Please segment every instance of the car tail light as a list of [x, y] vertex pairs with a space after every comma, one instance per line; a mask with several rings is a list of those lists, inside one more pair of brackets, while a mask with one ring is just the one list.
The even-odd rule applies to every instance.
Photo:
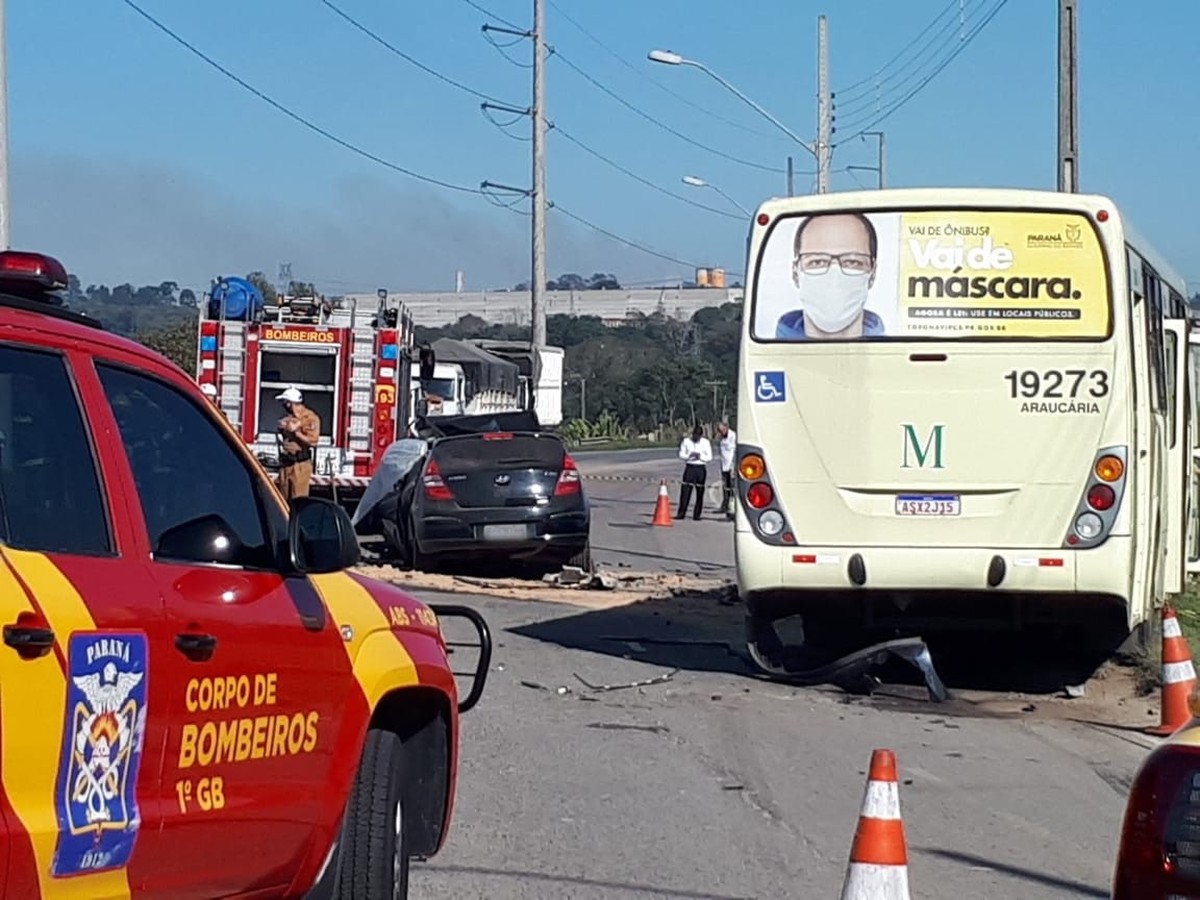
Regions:
[[563, 465], [554, 492], [554, 496], [564, 496], [578, 494], [581, 490], [581, 482], [578, 470], [570, 454], [564, 454]]
[[750, 486], [747, 492], [747, 501], [754, 509], [763, 509], [769, 505], [775, 497], [770, 485], [764, 482], [758, 482]]
[[1069, 530], [1064, 542], [1065, 547], [1076, 549], [1087, 549], [1098, 546], [1105, 541], [1111, 532], [1117, 517], [1128, 477], [1127, 447], [1122, 446], [1102, 449], [1097, 453], [1089, 472], [1082, 496], [1077, 507]]
[[452, 491], [447, 487], [440, 474], [440, 470], [435, 460], [430, 459], [424, 474], [424, 482], [426, 497], [432, 500], [453, 500]]
[[1113, 900], [1134, 900], [1138, 898], [1200, 895], [1200, 747], [1168, 742], [1153, 750], [1145, 760], [1135, 777], [1126, 806], [1113, 885]]
[[510, 433], [502, 432], [491, 432], [482, 434], [482, 439], [487, 441], [504, 440], [511, 440], [514, 436]]

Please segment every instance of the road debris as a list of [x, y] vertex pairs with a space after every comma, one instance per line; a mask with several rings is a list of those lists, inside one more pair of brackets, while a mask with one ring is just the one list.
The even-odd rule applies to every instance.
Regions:
[[597, 685], [589, 682], [577, 673], [573, 673], [574, 677], [589, 689], [598, 692], [605, 692], [625, 689], [645, 687], [667, 682], [680, 670], [676, 668], [670, 672], [644, 680], [627, 683], [615, 684], [605, 684]]
[[818, 661], [810, 656], [807, 662], [817, 664], [804, 666], [804, 646], [788, 649], [796, 651], [784, 666], [759, 665], [772, 680], [805, 686], [832, 684], [852, 694], [870, 694], [882, 683], [870, 671], [884, 664], [891, 655], [908, 661], [920, 670], [925, 680], [930, 700], [941, 703], [948, 699], [949, 694], [934, 668], [927, 646], [919, 637], [909, 637], [883, 642], [855, 651], [832, 661]]
[[618, 723], [597, 722], [587, 724], [587, 728], [603, 730], [639, 731], [656, 734], [665, 734], [670, 733], [670, 729], [662, 724], [650, 725], [645, 725]]

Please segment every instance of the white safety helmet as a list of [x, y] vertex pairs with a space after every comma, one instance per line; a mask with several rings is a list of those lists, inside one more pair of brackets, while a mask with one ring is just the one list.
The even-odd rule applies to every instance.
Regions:
[[216, 399], [218, 392], [216, 386], [208, 383], [201, 386], [201, 390], [204, 395], [210, 399]]
[[277, 400], [293, 403], [303, 403], [303, 396], [300, 390], [293, 386], [287, 388], [276, 397]]

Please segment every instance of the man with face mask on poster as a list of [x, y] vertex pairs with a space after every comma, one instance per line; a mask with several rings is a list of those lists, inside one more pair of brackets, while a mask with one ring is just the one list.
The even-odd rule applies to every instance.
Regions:
[[816, 213], [800, 223], [795, 236], [792, 270], [793, 280], [800, 292], [802, 309], [790, 311], [779, 318], [775, 338], [783, 340], [825, 339], [850, 339], [884, 334], [883, 322], [878, 315], [865, 309], [869, 290], [875, 279], [878, 241], [874, 227], [862, 213]]

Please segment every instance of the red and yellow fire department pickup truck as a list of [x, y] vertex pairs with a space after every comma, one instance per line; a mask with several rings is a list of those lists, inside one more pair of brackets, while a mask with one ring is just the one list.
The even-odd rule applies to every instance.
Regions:
[[[426, 605], [394, 587], [352, 573], [359, 551], [347, 514], [331, 502], [306, 497], [286, 508], [259, 463], [185, 372], [136, 343], [111, 335], [57, 300], [68, 274], [56, 260], [36, 254], [0, 252], [0, 743], [0, 897], [141, 898], [406, 897], [409, 859], [436, 854], [446, 838], [455, 791], [460, 714], [480, 699], [492, 647], [485, 621], [470, 609]], [[479, 660], [461, 700], [440, 622], [454, 616], [467, 617], [478, 632]]]

